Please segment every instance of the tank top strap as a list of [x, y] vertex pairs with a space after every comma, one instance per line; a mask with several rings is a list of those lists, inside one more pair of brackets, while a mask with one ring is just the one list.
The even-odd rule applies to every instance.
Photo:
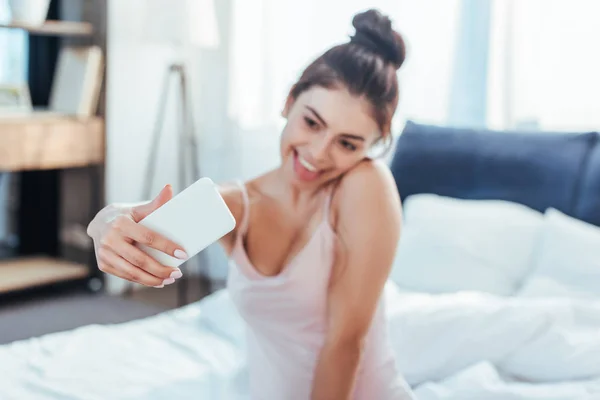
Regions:
[[240, 238], [246, 234], [248, 226], [249, 220], [250, 208], [250, 204], [248, 192], [246, 186], [244, 182], [238, 179], [237, 183], [241, 190], [243, 203], [243, 216], [238, 229], [237, 237]]

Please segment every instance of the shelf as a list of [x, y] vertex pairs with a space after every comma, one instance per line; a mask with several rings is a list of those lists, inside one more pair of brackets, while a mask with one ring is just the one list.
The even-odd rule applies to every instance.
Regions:
[[82, 279], [89, 275], [89, 270], [86, 266], [79, 264], [43, 256], [26, 257], [0, 261], [0, 294], [61, 282]]
[[6, 23], [0, 24], [0, 28], [16, 29], [20, 29], [36, 35], [53, 36], [90, 36], [93, 32], [93, 26], [91, 23], [83, 22], [59, 21], [52, 21], [50, 20], [41, 25], [31, 25], [20, 23]]
[[34, 114], [26, 116], [0, 116], [0, 171], [14, 171], [56, 169], [81, 167], [104, 163], [104, 122], [101, 118], [95, 117], [82, 119], [42, 113]]

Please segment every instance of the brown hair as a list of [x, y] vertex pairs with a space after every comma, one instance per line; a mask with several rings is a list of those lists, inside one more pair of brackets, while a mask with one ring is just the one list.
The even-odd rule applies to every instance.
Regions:
[[384, 136], [388, 136], [391, 126], [391, 121], [397, 106], [399, 94], [396, 70], [400, 68], [405, 59], [406, 52], [404, 42], [400, 34], [392, 29], [391, 20], [375, 9], [371, 9], [354, 16], [352, 23], [356, 31], [348, 43], [334, 46], [316, 59], [304, 70], [299, 79], [293, 86], [290, 92], [290, 97], [296, 99], [304, 91], [316, 86], [331, 88], [341, 84], [345, 86], [351, 94], [358, 96], [364, 96], [371, 104], [373, 108], [373, 115]]

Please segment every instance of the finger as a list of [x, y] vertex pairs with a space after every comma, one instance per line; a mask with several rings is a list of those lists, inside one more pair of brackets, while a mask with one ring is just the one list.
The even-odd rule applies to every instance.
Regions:
[[125, 280], [133, 282], [131, 279], [132, 277], [124, 272], [118, 269], [111, 265], [111, 258], [107, 254], [113, 250], [105, 248], [101, 248], [98, 254], [98, 262], [99, 270], [103, 272], [117, 277]]
[[[118, 230], [120, 234], [126, 238], [131, 239], [139, 243], [155, 249], [164, 253], [175, 257], [182, 260], [189, 258], [183, 249], [183, 248], [176, 243], [160, 234], [142, 225], [137, 223], [125, 216], [121, 216], [114, 221], [113, 227]], [[117, 239], [112, 242], [119, 242]]]
[[132, 209], [132, 215], [135, 222], [138, 222], [163, 205], [170, 200], [173, 196], [173, 191], [171, 185], [166, 185], [158, 194], [153, 200], [145, 204], [137, 206]]
[[118, 255], [134, 266], [139, 268], [158, 278], [165, 280], [170, 278], [177, 279], [181, 277], [183, 272], [178, 268], [174, 268], [163, 265], [147, 254], [135, 246], [125, 241], [118, 241], [113, 245], [112, 250]]
[[130, 282], [137, 283], [133, 281], [132, 281], [128, 275], [112, 266], [105, 261], [103, 261], [100, 265], [100, 270], [105, 273], [122, 279]]
[[[120, 278], [130, 282], [137, 283], [139, 283], [128, 278], [128, 276], [119, 270], [109, 265], [107, 265], [103, 268], [103, 272]], [[162, 288], [165, 286], [163, 282], [159, 285], [155, 286], [152, 287], [158, 288]]]
[[148, 286], [157, 287], [165, 284], [164, 280], [155, 276], [154, 276], [143, 270], [134, 266], [124, 259], [112, 251], [108, 250], [101, 253], [101, 258], [104, 265], [103, 271], [133, 282]]

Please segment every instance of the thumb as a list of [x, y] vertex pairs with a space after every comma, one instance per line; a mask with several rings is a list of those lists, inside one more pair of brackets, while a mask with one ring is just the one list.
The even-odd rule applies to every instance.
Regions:
[[163, 188], [153, 200], [147, 203], [137, 206], [132, 209], [132, 215], [135, 222], [138, 222], [169, 201], [173, 196], [173, 191], [172, 186], [168, 184]]

